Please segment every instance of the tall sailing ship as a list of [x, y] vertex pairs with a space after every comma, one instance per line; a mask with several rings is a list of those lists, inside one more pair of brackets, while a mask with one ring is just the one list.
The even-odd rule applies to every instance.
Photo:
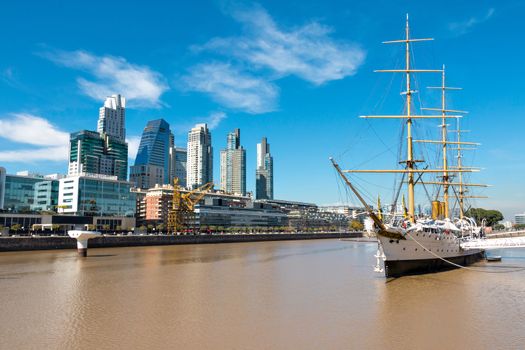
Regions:
[[[465, 216], [465, 199], [475, 197], [467, 195], [469, 187], [486, 186], [482, 184], [465, 183], [463, 174], [478, 171], [478, 169], [462, 165], [462, 152], [479, 144], [461, 141], [461, 131], [459, 121], [464, 111], [446, 109], [446, 92], [459, 89], [445, 86], [445, 66], [441, 69], [418, 69], [411, 67], [411, 47], [413, 43], [434, 40], [430, 38], [419, 39], [411, 38], [408, 16], [406, 16], [405, 39], [383, 42], [387, 44], [405, 44], [405, 63], [403, 69], [395, 69], [379, 70], [375, 72], [402, 73], [406, 78], [406, 90], [401, 93], [405, 98], [405, 115], [368, 115], [361, 118], [386, 119], [402, 119], [406, 130], [406, 159], [398, 161], [404, 167], [397, 169], [371, 170], [342, 170], [336, 161], [330, 158], [337, 172], [363, 205], [373, 221], [378, 241], [378, 265], [376, 269], [384, 272], [387, 277], [396, 277], [411, 274], [432, 272], [469, 265], [483, 258], [485, 252], [480, 249], [463, 250], [461, 244], [464, 240], [482, 235], [482, 230], [473, 219]], [[375, 211], [366, 201], [347, 176], [350, 173], [378, 173], [401, 174], [402, 178], [401, 185], [406, 185], [408, 196], [408, 209], [403, 202], [403, 213], [386, 218], [379, 205]], [[419, 73], [441, 73], [442, 86], [430, 87], [441, 90], [441, 106], [437, 108], [420, 108], [433, 112], [441, 112], [435, 115], [413, 114], [412, 95], [417, 92], [412, 89], [414, 75]], [[416, 185], [435, 185], [443, 192], [431, 201], [432, 215], [415, 214], [415, 191]], [[435, 169], [418, 166], [425, 161], [414, 157], [414, 148], [415, 144], [433, 144], [440, 147], [442, 166]], [[413, 140], [414, 123], [421, 120], [440, 120], [441, 140]], [[452, 217], [450, 203], [456, 199], [459, 209], [458, 217]], [[456, 164], [452, 166], [446, 156], [456, 150]], [[449, 130], [447, 123], [451, 120], [456, 120], [456, 130]], [[436, 180], [423, 182], [422, 176], [434, 175]], [[455, 140], [449, 140], [448, 133], [453, 132], [457, 135]], [[384, 269], [379, 266], [380, 259], [384, 261]]]

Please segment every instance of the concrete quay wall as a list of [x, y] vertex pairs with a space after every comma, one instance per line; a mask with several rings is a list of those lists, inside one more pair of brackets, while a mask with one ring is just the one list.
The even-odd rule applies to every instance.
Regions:
[[[265, 241], [298, 240], [342, 238], [350, 238], [363, 237], [361, 232], [345, 232], [341, 233], [306, 233], [284, 234], [247, 234], [225, 235], [186, 235], [182, 236], [162, 235], [140, 235], [118, 236], [108, 235], [91, 239], [88, 243], [88, 248], [98, 248], [121, 247], [190, 244], [203, 244], [226, 243], [250, 242]], [[60, 249], [76, 249], [76, 240], [69, 237], [61, 236], [59, 237], [0, 237], [0, 252], [13, 251], [43, 250]]]

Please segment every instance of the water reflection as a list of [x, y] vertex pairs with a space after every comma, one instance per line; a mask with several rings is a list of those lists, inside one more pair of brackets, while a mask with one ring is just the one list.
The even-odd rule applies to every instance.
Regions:
[[[524, 273], [487, 274], [456, 270], [438, 274], [407, 277], [386, 281], [382, 275], [373, 273], [376, 245], [334, 240], [98, 249], [91, 249], [88, 259], [78, 259], [74, 250], [15, 253], [0, 253], [0, 293], [2, 301], [0, 337], [4, 349], [26, 348], [99, 349], [128, 348], [238, 349], [318, 349], [381, 348], [396, 349], [419, 348], [521, 348], [525, 327], [523, 323], [525, 288]], [[525, 267], [524, 253], [507, 251], [501, 266]]]

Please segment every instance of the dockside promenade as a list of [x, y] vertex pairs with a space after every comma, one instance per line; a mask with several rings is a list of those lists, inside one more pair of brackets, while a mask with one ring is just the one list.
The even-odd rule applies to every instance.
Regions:
[[[189, 235], [104, 235], [90, 240], [89, 244], [90, 248], [130, 247], [137, 246], [174, 245], [189, 244], [202, 244], [233, 243], [267, 241], [296, 240], [351, 238], [362, 237], [362, 232], [322, 232], [320, 233], [297, 233], [233, 234], [211, 234]], [[44, 237], [36, 236], [28, 236], [24, 237], [0, 237], [0, 252], [15, 251], [40, 250], [63, 249], [72, 249], [76, 248], [76, 243], [75, 239], [65, 236], [48, 236]]]

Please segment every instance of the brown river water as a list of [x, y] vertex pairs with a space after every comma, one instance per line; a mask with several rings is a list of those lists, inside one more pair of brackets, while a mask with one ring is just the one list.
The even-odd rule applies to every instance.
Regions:
[[[336, 240], [270, 242], [100, 249], [89, 249], [89, 258], [78, 258], [75, 250], [0, 253], [0, 349], [525, 349], [525, 271], [506, 273], [483, 273], [460, 270], [388, 280], [374, 271], [376, 245]], [[478, 263], [478, 269], [503, 272], [508, 266], [525, 267], [525, 250], [500, 251], [504, 261], [498, 263]]]

